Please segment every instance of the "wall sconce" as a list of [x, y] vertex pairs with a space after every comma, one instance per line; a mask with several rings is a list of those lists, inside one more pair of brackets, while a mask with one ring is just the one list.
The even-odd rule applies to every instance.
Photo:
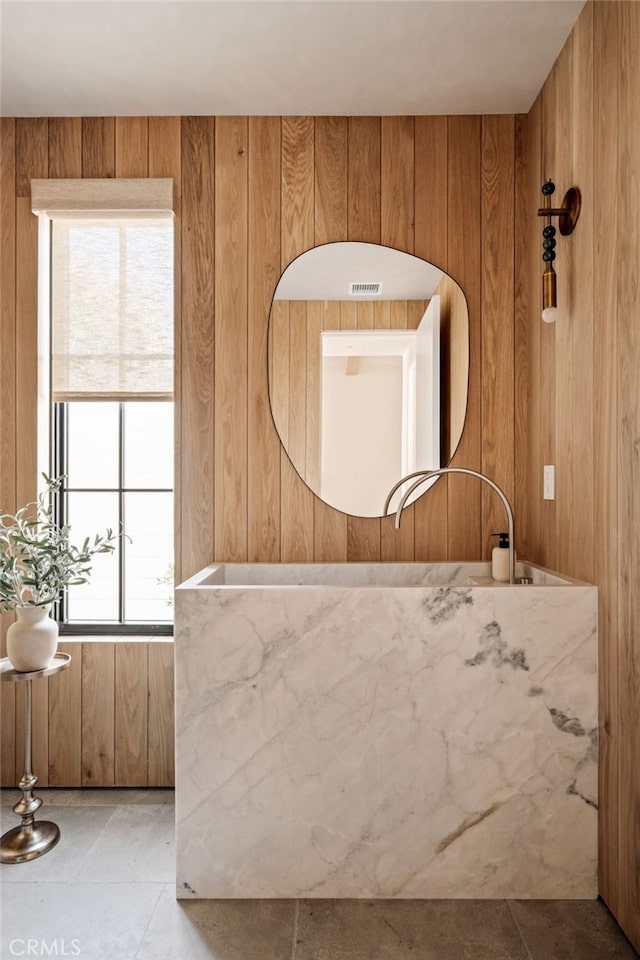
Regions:
[[557, 314], [557, 277], [553, 265], [556, 255], [555, 251], [556, 241], [556, 229], [551, 222], [551, 217], [559, 217], [558, 224], [561, 235], [566, 236], [571, 234], [579, 218], [581, 206], [581, 197], [580, 190], [576, 187], [571, 187], [564, 196], [561, 207], [555, 208], [551, 207], [551, 197], [555, 190], [555, 183], [548, 179], [542, 186], [542, 193], [545, 198], [546, 205], [538, 210], [538, 216], [546, 217], [546, 223], [542, 230], [543, 242], [543, 252], [542, 257], [545, 267], [542, 279], [543, 283], [543, 299], [542, 320], [548, 323], [554, 322]]

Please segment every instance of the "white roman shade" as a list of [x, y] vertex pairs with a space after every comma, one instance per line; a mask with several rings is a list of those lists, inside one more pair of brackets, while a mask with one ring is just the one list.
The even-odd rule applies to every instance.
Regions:
[[51, 220], [51, 393], [54, 401], [108, 399], [168, 399], [173, 395], [173, 331], [174, 325], [172, 180], [51, 180], [31, 182], [33, 211]]

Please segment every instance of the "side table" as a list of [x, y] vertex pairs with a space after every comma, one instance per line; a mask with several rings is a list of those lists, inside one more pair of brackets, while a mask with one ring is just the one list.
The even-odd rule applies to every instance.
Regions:
[[31, 684], [33, 680], [54, 675], [67, 667], [72, 659], [68, 653], [57, 653], [46, 669], [27, 672], [16, 671], [7, 658], [0, 659], [0, 680], [10, 682], [25, 682], [24, 771], [18, 785], [23, 795], [13, 808], [14, 813], [22, 818], [21, 824], [5, 833], [0, 839], [0, 863], [18, 863], [35, 859], [50, 850], [58, 841], [60, 837], [59, 827], [55, 823], [48, 821], [35, 821], [34, 815], [44, 801], [33, 796], [33, 790], [38, 780], [32, 770], [32, 729], [31, 716], [32, 694]]

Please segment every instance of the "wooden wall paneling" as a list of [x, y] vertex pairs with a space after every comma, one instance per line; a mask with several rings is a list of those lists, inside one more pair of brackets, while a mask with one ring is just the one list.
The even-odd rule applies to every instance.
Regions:
[[[529, 213], [526, 230], [528, 240], [527, 287], [526, 292], [528, 395], [528, 428], [526, 433], [527, 453], [527, 466], [528, 560], [544, 563], [544, 550], [542, 520], [543, 468], [542, 433], [541, 341], [543, 324], [541, 317], [542, 238], [540, 220]], [[542, 130], [542, 92], [533, 104], [528, 117], [528, 161], [526, 195], [527, 211], [537, 210], [540, 203], [540, 189], [543, 178], [541, 150]]]
[[280, 199], [281, 165], [281, 123], [277, 117], [254, 117], [249, 119], [248, 269], [248, 561], [277, 562], [280, 558], [280, 445], [270, 412], [267, 378], [267, 341], [268, 321], [272, 298], [281, 272]]
[[415, 117], [415, 247], [413, 253], [447, 271], [448, 223], [447, 213], [448, 199], [448, 120], [446, 116]]
[[[448, 251], [447, 256], [448, 272], [464, 291], [469, 309], [469, 387], [465, 428], [452, 465], [481, 470], [481, 379], [482, 375], [481, 304], [481, 119], [477, 117], [453, 116], [448, 119]], [[450, 560], [478, 560], [481, 555], [481, 483], [473, 478], [450, 475], [448, 487], [448, 547]]]
[[148, 781], [147, 757], [148, 753], [148, 644], [144, 642], [128, 641], [119, 641], [115, 647], [115, 782], [132, 786], [146, 786]]
[[[555, 459], [545, 459], [544, 463], [556, 463], [556, 494], [555, 529], [548, 532], [548, 550], [553, 549], [552, 560], [554, 569], [571, 570], [574, 560], [574, 541], [576, 534], [575, 505], [572, 500], [576, 482], [575, 471], [582, 473], [576, 439], [576, 424], [572, 423], [573, 395], [579, 374], [573, 350], [573, 329], [579, 318], [573, 314], [576, 277], [572, 275], [574, 236], [569, 240], [559, 239], [557, 248], [558, 298], [559, 318], [549, 331], [543, 331], [543, 351], [545, 332], [555, 337]], [[555, 197], [561, 199], [564, 194], [564, 185], [573, 184], [574, 87], [573, 89], [575, 35], [571, 33], [554, 70], [555, 96], [550, 101], [555, 103], [555, 146], [553, 164], [553, 178], [556, 183]], [[581, 218], [580, 229], [585, 225]]]
[[299, 474], [304, 478], [306, 461], [307, 419], [307, 307], [306, 301], [289, 301], [289, 386], [288, 409], [288, 441], [287, 448], [291, 461]]
[[324, 314], [324, 303], [320, 301], [308, 301], [306, 305], [306, 417], [305, 476], [308, 486], [317, 491], [320, 486], [321, 437], [321, 399], [322, 337]]
[[97, 640], [74, 644], [75, 648], [82, 649], [81, 688], [81, 780], [82, 786], [115, 786], [115, 643]]
[[415, 140], [415, 122], [413, 117], [383, 117], [381, 124], [381, 243], [410, 253], [414, 252], [415, 235], [414, 230], [415, 200], [414, 160]]
[[290, 337], [289, 311], [290, 307], [290, 301], [274, 300], [271, 322], [271, 335], [272, 343], [271, 360], [272, 372], [270, 401], [277, 429], [283, 445], [282, 451], [284, 455], [284, 447], [288, 447], [289, 433], [289, 418], [290, 414], [289, 399]]
[[618, 590], [618, 694], [619, 728], [618, 761], [619, 775], [619, 827], [618, 831], [619, 877], [617, 918], [636, 947], [640, 947], [640, 780], [637, 752], [640, 735], [640, 603], [637, 590], [640, 579], [640, 549], [638, 543], [640, 524], [640, 459], [640, 391], [637, 386], [640, 366], [640, 338], [638, 334], [638, 319], [640, 315], [639, 253], [640, 247], [640, 183], [637, 172], [640, 167], [640, 132], [637, 121], [637, 105], [640, 99], [640, 58], [637, 53], [640, 37], [640, 4], [620, 2], [619, 7], [619, 55], [617, 237], [618, 290], [617, 309], [618, 349], [618, 525], [619, 575]]
[[154, 178], [173, 178], [174, 213], [174, 414], [174, 580], [177, 585], [183, 579], [181, 567], [182, 551], [181, 509], [182, 495], [181, 491], [182, 409], [182, 379], [181, 266], [181, 242], [182, 218], [181, 195], [182, 188], [181, 165], [181, 122], [179, 117], [148, 117], [148, 176]]
[[[67, 669], [39, 684], [48, 687], [48, 786], [80, 786], [82, 782], [81, 715], [80, 705], [82, 694], [82, 643], [76, 642], [67, 643], [59, 642], [58, 651], [71, 654], [71, 662]], [[39, 761], [36, 757], [35, 750], [40, 732], [33, 729], [34, 758], [33, 764], [41, 785], [43, 782], [40, 773]], [[33, 683], [34, 694], [39, 683]], [[47, 736], [46, 726], [43, 733]]]
[[[315, 223], [315, 245], [346, 240], [348, 231], [347, 192], [347, 158], [348, 122], [346, 117], [316, 117], [315, 122], [315, 188], [314, 201]], [[314, 560], [319, 561], [347, 561], [347, 516], [315, 497], [314, 502]]]
[[149, 176], [149, 117], [130, 117], [115, 117], [115, 176], [122, 178], [136, 178]]
[[115, 177], [115, 117], [89, 117], [82, 119], [82, 177], [90, 178]]
[[[556, 466], [556, 500], [540, 500], [541, 529], [540, 534], [540, 561], [553, 569], [559, 569], [557, 523], [557, 509], [567, 483], [566, 463], [561, 439], [557, 440], [558, 426], [557, 421], [558, 387], [556, 373], [560, 356], [566, 364], [570, 361], [560, 341], [566, 326], [559, 332], [556, 324], [540, 324], [540, 411], [541, 467], [546, 464]], [[557, 184], [562, 198], [561, 184], [569, 175], [569, 170], [561, 169], [556, 154], [556, 143], [558, 139], [557, 120], [558, 60], [554, 66], [543, 88], [541, 105], [543, 137], [541, 147], [541, 169], [542, 175], [538, 195], [538, 205], [542, 206], [540, 186], [547, 179], [553, 179]], [[558, 270], [562, 262], [563, 244], [560, 240], [556, 249], [558, 257], [555, 265]], [[558, 304], [561, 309], [567, 288], [561, 289], [562, 280], [558, 286]], [[538, 228], [539, 239], [540, 269], [542, 274], [541, 246], [542, 242], [540, 222]], [[566, 365], [563, 369], [563, 380], [569, 377], [569, 369]], [[538, 489], [542, 492], [542, 468], [538, 480]]]
[[599, 585], [599, 674], [600, 680], [599, 773], [599, 892], [611, 909], [618, 903], [618, 818], [619, 796], [617, 752], [619, 743], [618, 664], [618, 543], [614, 533], [618, 524], [617, 467], [618, 381], [617, 302], [618, 132], [618, 4], [604, 2], [594, 4], [593, 14], [594, 62], [593, 142], [594, 146], [593, 219], [597, 227], [593, 234], [594, 252], [594, 356], [594, 582]]
[[[380, 166], [381, 144], [381, 119], [373, 117], [349, 117], [348, 123], [347, 166], [347, 239], [379, 244], [381, 227], [381, 170]], [[380, 520], [376, 518], [366, 518], [347, 516], [347, 560], [375, 562], [380, 559]]]
[[281, 136], [281, 174], [282, 178], [281, 191], [282, 202], [281, 225], [281, 266], [282, 270], [301, 253], [314, 246], [315, 204], [314, 176], [315, 154], [314, 120], [310, 117], [283, 117]]
[[[16, 501], [18, 507], [36, 498], [38, 487], [37, 463], [38, 337], [37, 315], [38, 221], [31, 211], [31, 179], [48, 177], [48, 121], [40, 119], [18, 119], [16, 123], [16, 403], [15, 411], [16, 423]], [[46, 787], [48, 765], [47, 738], [48, 684], [34, 684], [32, 694], [33, 766], [41, 771], [39, 783]], [[20, 766], [22, 758], [24, 704], [24, 689], [16, 690], [16, 765]]]
[[33, 118], [23, 119], [16, 119], [16, 198], [31, 198], [31, 178], [48, 178], [48, 120], [44, 118]]
[[382, 302], [363, 302], [358, 304], [358, 329], [373, 329], [378, 330], [407, 329], [407, 322], [406, 301], [384, 301]]
[[174, 743], [174, 658], [173, 641], [161, 641], [149, 642], [148, 647], [148, 787], [165, 787], [172, 786], [175, 780]]
[[536, 259], [538, 248], [531, 244], [531, 230], [528, 225], [534, 218], [530, 216], [528, 202], [529, 170], [529, 152], [528, 119], [526, 115], [516, 115], [515, 120], [514, 216], [515, 231], [514, 242], [514, 443], [513, 451], [514, 465], [513, 507], [516, 520], [516, 545], [520, 558], [530, 559], [529, 539], [528, 452], [527, 438], [529, 431], [529, 385], [527, 359], [529, 301], [528, 288], [529, 262]]
[[79, 116], [64, 118], [50, 118], [48, 124], [49, 178], [82, 178], [82, 120]]
[[216, 560], [247, 561], [247, 366], [248, 362], [247, 287], [248, 199], [247, 180], [248, 122], [246, 118], [220, 117], [216, 119], [215, 207], [216, 211], [215, 248], [215, 448], [215, 556]]
[[347, 240], [347, 165], [348, 119], [344, 117], [315, 117], [315, 245]]
[[[0, 512], [13, 512], [16, 506], [16, 480], [15, 457], [16, 433], [16, 121], [8, 118], [0, 118]], [[0, 783], [3, 787], [15, 784], [16, 752], [16, 697], [14, 684], [5, 683], [0, 685], [0, 727], [3, 733], [0, 745]], [[5, 614], [0, 617], [0, 656], [6, 655], [6, 630], [13, 619], [13, 615]]]
[[[447, 271], [448, 201], [448, 124], [446, 116], [415, 118], [415, 254]], [[414, 558], [421, 561], [446, 560], [448, 555], [448, 478], [443, 477], [414, 505], [415, 548]], [[445, 464], [449, 458], [442, 456], [441, 465]]]
[[[514, 200], [515, 118], [511, 116], [484, 116], [482, 122], [482, 349], [482, 472], [501, 487], [512, 505], [514, 492], [514, 422], [515, 406], [514, 383]], [[483, 555], [488, 556], [498, 541], [492, 538], [492, 534], [506, 529], [505, 511], [494, 492], [483, 484], [482, 502]]]
[[381, 128], [381, 119], [377, 117], [348, 117], [347, 176], [347, 209], [348, 239], [379, 244], [381, 235], [381, 196], [380, 192]]
[[566, 241], [567, 256], [572, 305], [571, 350], [574, 366], [574, 383], [571, 398], [571, 435], [573, 443], [572, 486], [571, 499], [568, 505], [573, 525], [570, 536], [572, 544], [571, 569], [574, 577], [592, 582], [594, 574], [594, 396], [593, 392], [594, 332], [594, 280], [593, 241], [596, 225], [594, 221], [594, 124], [593, 115], [594, 93], [593, 58], [593, 5], [587, 4], [574, 28], [573, 65], [573, 84], [572, 182], [580, 187], [583, 197], [579, 226]]
[[[314, 199], [314, 123], [311, 117], [282, 117], [281, 203], [281, 266], [283, 270], [297, 256], [314, 245], [315, 204]], [[286, 453], [281, 451], [281, 558], [283, 562], [309, 562], [313, 560], [314, 531], [314, 512], [313, 495], [294, 470]]]
[[181, 165], [182, 185], [181, 264], [182, 268], [181, 291], [181, 402], [180, 417], [181, 455], [181, 509], [180, 518], [181, 540], [181, 577], [187, 578], [209, 563], [214, 558], [214, 411], [213, 407], [214, 373], [214, 130], [212, 117], [184, 117], [182, 121], [182, 148]]
[[[383, 117], [381, 123], [381, 243], [413, 254], [414, 248], [415, 186], [415, 122], [413, 117]], [[381, 519], [381, 560], [412, 560], [414, 556], [414, 526], [415, 506], [411, 505], [404, 510], [400, 530], [395, 529], [393, 516]]]

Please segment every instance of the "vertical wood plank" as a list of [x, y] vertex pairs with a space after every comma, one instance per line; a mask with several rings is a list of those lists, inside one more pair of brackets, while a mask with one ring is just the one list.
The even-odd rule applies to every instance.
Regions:
[[181, 539], [181, 576], [186, 579], [211, 561], [214, 555], [214, 412], [213, 408], [214, 332], [214, 169], [214, 131], [212, 118], [188, 117], [182, 119], [182, 145], [181, 168], [182, 181], [181, 330], [181, 407], [180, 411], [181, 461], [181, 506], [180, 517]]
[[346, 117], [315, 117], [315, 245], [345, 240], [347, 236], [347, 146], [348, 122]]
[[[481, 120], [477, 117], [454, 116], [448, 119], [448, 271], [465, 292], [469, 313], [469, 386], [465, 429], [452, 464], [460, 466], [481, 469], [481, 291]], [[450, 476], [448, 488], [448, 546], [450, 559], [461, 560], [479, 559], [481, 553], [481, 482], [469, 477]]]
[[48, 178], [48, 120], [44, 118], [32, 118], [28, 119], [17, 119], [16, 124], [16, 198], [31, 198], [31, 178]]
[[381, 243], [413, 254], [414, 248], [414, 216], [415, 210], [414, 155], [415, 125], [413, 117], [383, 117], [381, 125]]
[[82, 786], [115, 786], [115, 643], [100, 641], [84, 641], [82, 645], [81, 699], [81, 729], [81, 757], [82, 765], [81, 778]]
[[640, 946], [640, 779], [636, 748], [640, 740], [640, 606], [637, 587], [640, 582], [640, 550], [638, 544], [640, 525], [640, 394], [637, 371], [640, 367], [640, 338], [638, 334], [640, 311], [640, 180], [630, 173], [640, 168], [640, 133], [637, 122], [637, 105], [640, 99], [640, 59], [638, 55], [640, 32], [640, 4], [619, 3], [619, 23], [618, 177], [617, 210], [618, 295], [617, 302], [618, 352], [618, 525], [618, 669], [619, 749], [618, 753], [619, 799], [618, 849], [619, 853], [619, 878], [617, 919], [636, 946]]
[[448, 225], [447, 213], [448, 195], [448, 122], [446, 116], [424, 117], [415, 117], [415, 245], [414, 254], [447, 271]]
[[[48, 786], [78, 787], [82, 784], [81, 735], [81, 713], [79, 707], [81, 701], [82, 679], [82, 643], [59, 643], [58, 650], [71, 654], [71, 663], [64, 671], [48, 679]], [[34, 729], [33, 742], [35, 748], [37, 741], [37, 735]], [[39, 771], [34, 751], [34, 769]]]
[[[534, 562], [544, 562], [544, 549], [542, 529], [542, 475], [543, 471], [542, 434], [541, 338], [543, 324], [540, 319], [542, 262], [541, 257], [541, 229], [537, 218], [529, 218], [527, 226], [528, 249], [527, 294], [527, 362], [529, 399], [528, 406], [528, 428], [525, 436], [527, 445], [528, 554]], [[542, 131], [542, 92], [535, 102], [528, 116], [527, 210], [534, 210], [539, 206], [540, 188], [543, 179], [541, 151]]]
[[[281, 170], [282, 181], [281, 186], [282, 207], [281, 218], [281, 265], [283, 269], [297, 256], [314, 245], [314, 165], [314, 123], [312, 117], [282, 117], [281, 146], [282, 151]], [[281, 451], [281, 558], [283, 562], [309, 562], [313, 559], [314, 523], [313, 496], [295, 472], [286, 453]]]
[[[415, 146], [415, 125], [413, 117], [383, 117], [381, 124], [381, 243], [413, 254], [414, 246], [415, 190], [414, 168]], [[381, 560], [409, 560], [414, 558], [414, 528], [415, 506], [411, 505], [404, 510], [400, 530], [395, 530], [393, 517], [383, 518], [381, 522]]]
[[148, 176], [154, 178], [174, 178], [174, 195], [180, 195], [181, 181], [179, 176], [181, 163], [181, 122], [180, 117], [165, 117], [153, 116], [148, 118]]
[[270, 400], [275, 424], [279, 435], [282, 441], [283, 447], [288, 448], [290, 411], [289, 404], [290, 333], [289, 311], [290, 305], [289, 301], [278, 300], [273, 302], [273, 309], [271, 318], [272, 362], [272, 374]]
[[[554, 324], [540, 323], [540, 426], [541, 448], [540, 471], [536, 480], [540, 501], [540, 540], [541, 562], [553, 569], [558, 569], [558, 532], [556, 524], [557, 504], [565, 502], [567, 476], [564, 459], [563, 437], [558, 437], [557, 411], [558, 387], [556, 371], [561, 362], [569, 364], [570, 360], [562, 346], [562, 341], [567, 325], [559, 332]], [[542, 126], [544, 133], [541, 145], [541, 176], [537, 197], [540, 205], [542, 184], [546, 179], [565, 180], [570, 174], [568, 170], [560, 168], [556, 152], [557, 131], [556, 126], [558, 78], [559, 61], [557, 61], [543, 88], [541, 96]], [[542, 500], [542, 467], [546, 464], [556, 464], [556, 501]], [[542, 242], [540, 222], [538, 232], [539, 278], [542, 274], [541, 246]], [[571, 372], [568, 365], [563, 371], [560, 392]], [[556, 267], [560, 267], [563, 248], [559, 243]], [[562, 306], [563, 291], [558, 290], [558, 305]], [[564, 59], [568, 54], [568, 46], [563, 53]], [[559, 451], [563, 451], [563, 461], [559, 456]], [[564, 89], [561, 97], [564, 102], [565, 93]]]
[[599, 892], [611, 909], [616, 909], [618, 900], [618, 826], [619, 792], [617, 753], [620, 741], [618, 689], [618, 543], [615, 535], [618, 519], [617, 463], [618, 401], [617, 234], [618, 202], [609, 203], [609, 196], [619, 198], [618, 141], [618, 111], [619, 59], [618, 4], [594, 3], [593, 17], [594, 59], [594, 149], [593, 218], [598, 227], [594, 234], [594, 339], [593, 359], [594, 369], [594, 582], [599, 585], [599, 664], [600, 692], [599, 717]]
[[[514, 189], [515, 121], [513, 116], [484, 116], [482, 123], [482, 435], [482, 472], [499, 485], [512, 504], [514, 489], [514, 274]], [[505, 511], [494, 492], [485, 487], [482, 498], [483, 556], [488, 556], [498, 540], [492, 540], [492, 534], [506, 529]]]
[[90, 178], [115, 177], [115, 119], [111, 117], [102, 118], [98, 117], [91, 117], [82, 119], [82, 177]]
[[146, 786], [148, 781], [147, 757], [148, 743], [148, 644], [143, 642], [121, 641], [115, 645], [115, 780], [118, 785]]
[[597, 231], [593, 215], [594, 157], [593, 115], [594, 93], [593, 60], [593, 6], [588, 4], [574, 27], [573, 87], [572, 182], [578, 184], [585, 198], [580, 217], [580, 230], [574, 231], [567, 243], [569, 282], [572, 300], [571, 311], [575, 319], [571, 329], [571, 348], [575, 374], [570, 409], [573, 445], [572, 490], [569, 508], [573, 525], [570, 535], [572, 544], [571, 568], [577, 578], [592, 582], [594, 574], [593, 556], [594, 552], [594, 397], [593, 393], [594, 327], [594, 289], [593, 238]]
[[[558, 319], [549, 332], [555, 339], [555, 458], [543, 461], [550, 464], [556, 463], [556, 497], [553, 566], [558, 569], [571, 569], [574, 558], [573, 544], [576, 533], [575, 511], [581, 508], [571, 502], [577, 479], [576, 470], [581, 474], [577, 439], [579, 428], [572, 418], [573, 396], [580, 373], [576, 366], [577, 358], [574, 353], [574, 329], [578, 319], [573, 312], [575, 289], [575, 276], [572, 272], [573, 250], [577, 233], [569, 244], [560, 239], [557, 246], [556, 270], [558, 275]], [[573, 184], [574, 88], [573, 84], [574, 70], [575, 34], [572, 32], [557, 63], [555, 73], [555, 143], [553, 167], [555, 171], [556, 193], [553, 198], [562, 200], [563, 184]], [[581, 215], [581, 230], [584, 222]]]
[[48, 129], [49, 165], [49, 177], [54, 178], [82, 178], [82, 119], [78, 117], [70, 117], [68, 118], [50, 118]]
[[314, 245], [314, 211], [315, 207], [314, 174], [315, 161], [314, 136], [314, 122], [312, 117], [282, 117], [281, 146], [282, 151], [281, 166], [282, 184], [281, 245], [281, 264], [282, 270], [301, 253]]
[[[415, 117], [415, 254], [447, 271], [448, 247], [448, 225], [447, 214], [448, 192], [448, 125], [446, 116], [436, 117]], [[448, 477], [443, 477], [423, 496], [416, 501], [414, 508], [415, 545], [414, 558], [421, 561], [446, 560], [448, 555]], [[448, 463], [449, 456], [441, 450], [441, 465]]]
[[217, 560], [244, 561], [247, 556], [247, 363], [247, 173], [248, 127], [246, 118], [220, 117], [216, 119], [215, 207], [216, 213], [215, 246], [215, 403], [215, 556]]
[[291, 461], [298, 474], [305, 480], [307, 421], [307, 338], [307, 305], [305, 301], [289, 301], [289, 385], [288, 408], [288, 436], [287, 451]]
[[[318, 117], [315, 121], [315, 244], [346, 240], [348, 230], [347, 193], [348, 170], [347, 165], [348, 121], [343, 117]], [[336, 561], [347, 561], [347, 516], [315, 497], [314, 502], [314, 559], [319, 562]]]
[[149, 685], [148, 728], [148, 787], [169, 787], [175, 783], [174, 742], [174, 644], [168, 640], [148, 643], [149, 668], [148, 681]]
[[281, 256], [280, 241], [281, 126], [279, 118], [253, 117], [249, 119], [248, 252], [248, 497], [248, 561], [277, 562], [280, 557], [280, 445], [270, 411], [267, 378], [267, 335], [272, 297], [280, 275]]
[[149, 117], [115, 117], [115, 176], [123, 178], [136, 178], [149, 176]]
[[528, 119], [526, 115], [516, 115], [515, 120], [515, 167], [514, 171], [515, 187], [514, 207], [515, 235], [514, 304], [514, 458], [514, 509], [517, 520], [516, 535], [516, 545], [519, 556], [526, 558], [531, 556], [529, 545], [529, 498], [527, 488], [529, 466], [527, 446], [529, 385], [527, 359], [528, 329], [528, 281], [530, 260], [535, 259], [537, 253], [530, 244], [531, 232], [526, 225], [534, 218], [529, 217], [528, 196], [529, 168], [529, 134]]
[[347, 205], [348, 239], [374, 243], [380, 242], [381, 228], [380, 158], [381, 154], [381, 119], [376, 117], [349, 117], [348, 122], [348, 186]]
[[[16, 467], [15, 456], [16, 434], [16, 123], [14, 119], [0, 118], [0, 381], [0, 512], [14, 512], [16, 505]], [[4, 786], [13, 785], [15, 781], [16, 749], [15, 684], [3, 683], [0, 692], [0, 720], [2, 732], [0, 743], [0, 783]], [[14, 618], [8, 614], [0, 616], [0, 656], [6, 655], [6, 630]]]
[[306, 305], [306, 423], [305, 476], [307, 484], [315, 491], [320, 490], [321, 474], [321, 388], [322, 366], [322, 338], [324, 311], [323, 301], [308, 301]]
[[[348, 124], [347, 218], [348, 240], [374, 243], [380, 242], [381, 230], [381, 119], [373, 117], [349, 117]], [[380, 520], [376, 518], [366, 518], [347, 516], [347, 560], [371, 562], [380, 560]]]

